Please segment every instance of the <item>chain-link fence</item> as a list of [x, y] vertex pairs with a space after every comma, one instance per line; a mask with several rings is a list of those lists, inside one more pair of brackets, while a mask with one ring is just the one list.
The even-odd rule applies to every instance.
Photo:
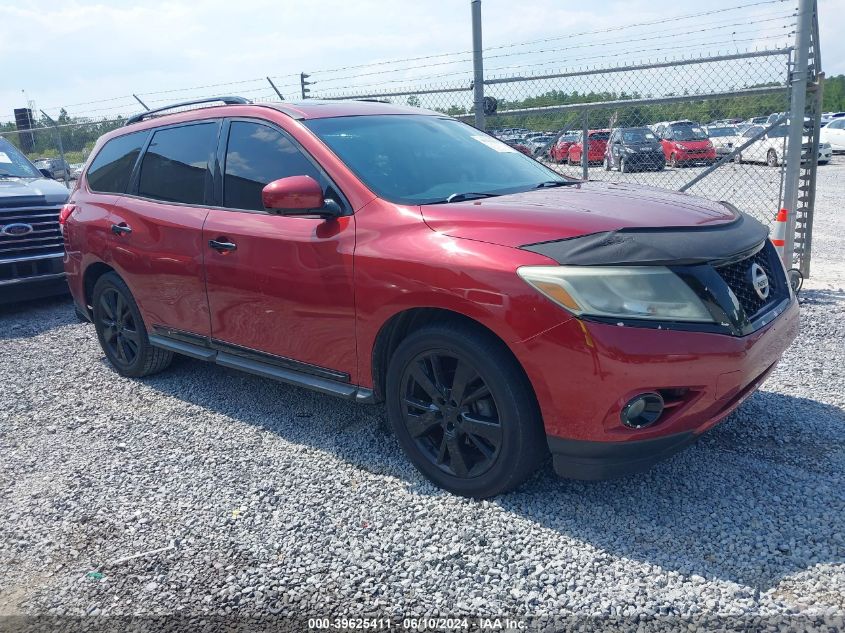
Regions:
[[[789, 108], [788, 75], [791, 47], [688, 59], [665, 60], [586, 70], [563, 71], [551, 74], [510, 77], [484, 77], [485, 97], [496, 112], [488, 111], [486, 122], [487, 131], [566, 175], [578, 178], [640, 183], [663, 188], [686, 190], [712, 199], [725, 200], [771, 224], [780, 206], [786, 145], [783, 115]], [[468, 82], [375, 92], [322, 93], [317, 96], [328, 99], [368, 98], [389, 101], [440, 111], [474, 123], [472, 84]]]

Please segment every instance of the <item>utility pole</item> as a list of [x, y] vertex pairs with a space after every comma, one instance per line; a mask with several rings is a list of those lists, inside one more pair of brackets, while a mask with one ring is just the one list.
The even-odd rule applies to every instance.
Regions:
[[784, 182], [783, 206], [786, 211], [787, 219], [786, 232], [783, 256], [783, 264], [787, 271], [793, 268], [796, 222], [799, 193], [799, 182], [802, 160], [804, 123], [808, 77], [808, 57], [815, 0], [799, 0], [796, 29], [794, 64], [791, 73], [790, 82], [791, 100]]
[[481, 7], [481, 0], [471, 0], [472, 26], [473, 54], [473, 73], [474, 107], [475, 127], [481, 130], [485, 130], [484, 100], [484, 84], [482, 42]]
[[302, 99], [310, 98], [307, 96], [310, 91], [306, 86], [311, 85], [312, 82], [305, 81], [310, 75], [303, 72], [300, 74], [301, 90], [301, 95]]
[[278, 96], [280, 100], [280, 101], [284, 101], [284, 97], [283, 96], [269, 76], [265, 77], [269, 83]]
[[69, 188], [68, 169], [68, 164], [65, 159], [61, 134], [58, 128], [58, 124], [48, 115], [42, 110], [40, 110], [43, 116], [53, 125], [58, 143], [58, 147], [63, 165], [64, 183], [67, 189]]

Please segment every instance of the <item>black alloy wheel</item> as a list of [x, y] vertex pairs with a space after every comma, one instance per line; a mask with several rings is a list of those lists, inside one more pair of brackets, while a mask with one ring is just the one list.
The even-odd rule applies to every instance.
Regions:
[[470, 363], [445, 350], [439, 350], [420, 353], [407, 367], [403, 379], [403, 410], [405, 425], [423, 455], [436, 466], [451, 475], [464, 478], [477, 476], [489, 470], [499, 453], [502, 442], [502, 429], [495, 401], [487, 384]]
[[130, 377], [139, 377], [156, 373], [164, 369], [171, 363], [173, 353], [150, 344], [140, 311], [127, 285], [116, 273], [110, 272], [101, 276], [94, 286], [91, 299], [93, 321], [101, 347], [113, 368], [122, 375]]
[[446, 321], [424, 326], [407, 336], [393, 352], [386, 374], [385, 396], [390, 424], [402, 448], [419, 471], [438, 486], [457, 494], [477, 498], [486, 498], [512, 490], [522, 484], [548, 455], [548, 447], [537, 401], [525, 373], [505, 344], [489, 332], [469, 323]]
[[100, 294], [98, 305], [98, 323], [102, 329], [104, 342], [111, 356], [117, 359], [122, 365], [131, 366], [137, 358], [140, 346], [140, 332], [126, 301], [116, 288], [109, 288]]

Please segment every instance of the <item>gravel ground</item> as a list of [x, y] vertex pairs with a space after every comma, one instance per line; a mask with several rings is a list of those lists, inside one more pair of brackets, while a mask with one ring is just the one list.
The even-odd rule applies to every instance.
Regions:
[[179, 613], [193, 617], [286, 615], [425, 615], [593, 616], [595, 625], [618, 617], [617, 625], [643, 629], [687, 625], [842, 627], [845, 614], [845, 407], [845, 246], [845, 159], [820, 170], [813, 278], [802, 293], [802, 332], [771, 379], [731, 417], [687, 451], [638, 476], [610, 482], [588, 483], [557, 480], [548, 465], [520, 491], [483, 503], [454, 497], [429, 485], [404, 459], [395, 440], [384, 430], [382, 408], [364, 407], [184, 358], [165, 373], [142, 380], [122, 379], [107, 367], [92, 327], [75, 322], [68, 300], [43, 301], [0, 310], [0, 615], [147, 615]]

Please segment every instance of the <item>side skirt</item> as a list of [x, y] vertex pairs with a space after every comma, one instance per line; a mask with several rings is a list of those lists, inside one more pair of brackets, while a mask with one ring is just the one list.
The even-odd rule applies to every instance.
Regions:
[[[374, 395], [371, 389], [352, 384], [339, 378], [326, 377], [333, 374], [339, 376], [346, 376], [328, 369], [318, 368], [288, 359], [277, 358], [264, 354], [260, 355], [268, 360], [259, 357], [257, 352], [251, 357], [247, 357], [240, 348], [199, 336], [174, 331], [164, 328], [154, 327], [155, 334], [149, 334], [149, 342], [157, 347], [180, 354], [289, 384], [306, 388], [322, 393], [366, 404], [374, 402]], [[298, 369], [295, 365], [301, 365], [306, 371]], [[319, 371], [322, 375], [316, 375], [314, 371]]]

